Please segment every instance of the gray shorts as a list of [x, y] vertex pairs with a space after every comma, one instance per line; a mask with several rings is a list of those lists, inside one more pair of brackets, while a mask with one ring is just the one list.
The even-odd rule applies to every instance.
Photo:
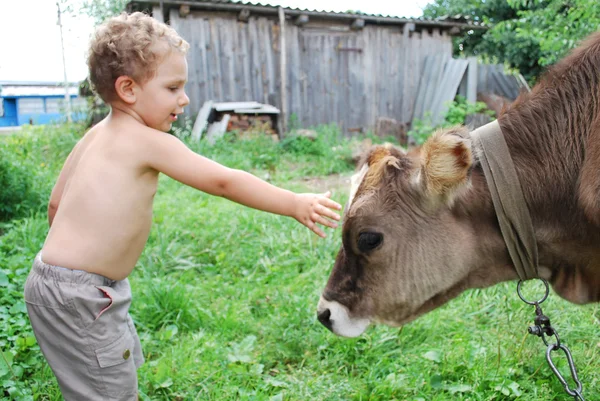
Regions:
[[38, 253], [26, 282], [24, 293], [28, 313], [34, 333], [41, 350], [58, 381], [62, 394], [66, 401], [97, 400], [135, 400], [137, 393], [137, 369], [144, 361], [138, 335], [128, 311], [131, 303], [131, 290], [128, 280], [114, 281], [100, 275], [45, 264]]

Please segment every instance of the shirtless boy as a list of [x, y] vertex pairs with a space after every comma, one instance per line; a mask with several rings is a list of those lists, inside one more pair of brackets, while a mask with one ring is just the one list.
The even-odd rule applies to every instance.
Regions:
[[195, 153], [168, 132], [189, 101], [184, 89], [187, 79], [186, 53], [189, 46], [173, 29], [141, 13], [135, 13], [114, 18], [98, 28], [91, 42], [88, 59], [90, 78], [95, 90], [110, 107], [110, 115], [87, 132], [68, 156], [50, 197], [48, 212], [50, 229], [42, 249], [36, 257], [24, 289], [29, 317], [40, 348], [57, 378], [62, 394], [66, 400], [133, 400], [137, 394], [137, 369], [144, 362], [140, 342], [130, 315], [131, 291], [127, 278], [133, 270], [147, 240], [151, 226], [153, 198], [156, 193], [159, 173], [163, 173], [184, 184], [213, 195], [220, 196], [249, 207], [294, 218], [320, 236], [326, 236], [319, 225], [335, 228], [341, 206], [329, 198], [329, 194], [298, 194], [276, 187], [246, 172], [225, 167]]

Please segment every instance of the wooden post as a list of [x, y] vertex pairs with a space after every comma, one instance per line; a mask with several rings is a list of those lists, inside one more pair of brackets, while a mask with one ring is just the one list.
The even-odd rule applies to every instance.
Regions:
[[478, 88], [477, 87], [477, 83], [478, 71], [477, 73], [478, 66], [477, 57], [470, 57], [466, 59], [469, 61], [467, 72], [467, 89], [466, 98], [468, 102], [475, 103], [477, 99]]
[[161, 0], [161, 5], [157, 6], [158, 5], [153, 6], [152, 10], [152, 14], [153, 18], [154, 18], [161, 22], [165, 22], [165, 19], [163, 13], [162, 2]]
[[283, 137], [287, 131], [287, 120], [288, 116], [287, 109], [287, 79], [286, 56], [286, 50], [285, 41], [286, 37], [285, 32], [285, 14], [283, 8], [279, 7], [278, 11], [279, 13], [280, 35], [280, 107], [280, 126], [281, 128], [280, 137]]
[[65, 100], [67, 112], [67, 116], [68, 122], [72, 122], [71, 100], [70, 97], [70, 88], [67, 76], [65, 56], [63, 37], [63, 30], [61, 18], [61, 11], [59, 2], [57, 1], [56, 3], [58, 11], [58, 15], [57, 24], [59, 26], [60, 34], [61, 47], [63, 66], [63, 70], [65, 90]]

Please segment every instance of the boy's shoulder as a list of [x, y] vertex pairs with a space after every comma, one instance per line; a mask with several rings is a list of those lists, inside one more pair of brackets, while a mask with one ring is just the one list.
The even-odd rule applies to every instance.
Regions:
[[157, 158], [165, 157], [169, 148], [175, 147], [179, 148], [186, 147], [181, 140], [172, 134], [155, 129], [140, 122], [129, 119], [108, 121], [103, 126], [99, 127], [98, 135], [106, 139], [101, 141], [112, 147], [116, 146], [131, 156], [138, 155], [141, 162], [151, 162]]
[[141, 144], [143, 142], [165, 134], [142, 123], [129, 118], [117, 118], [106, 118], [87, 132], [85, 136], [104, 138], [109, 142], [113, 144], [124, 144], [130, 142]]

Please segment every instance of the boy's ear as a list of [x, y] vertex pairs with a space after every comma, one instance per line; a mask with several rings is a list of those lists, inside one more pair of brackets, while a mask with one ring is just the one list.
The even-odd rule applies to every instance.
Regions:
[[124, 102], [128, 104], [135, 104], [137, 92], [136, 88], [137, 84], [131, 77], [127, 76], [119, 76], [115, 82], [115, 91], [118, 97]]

